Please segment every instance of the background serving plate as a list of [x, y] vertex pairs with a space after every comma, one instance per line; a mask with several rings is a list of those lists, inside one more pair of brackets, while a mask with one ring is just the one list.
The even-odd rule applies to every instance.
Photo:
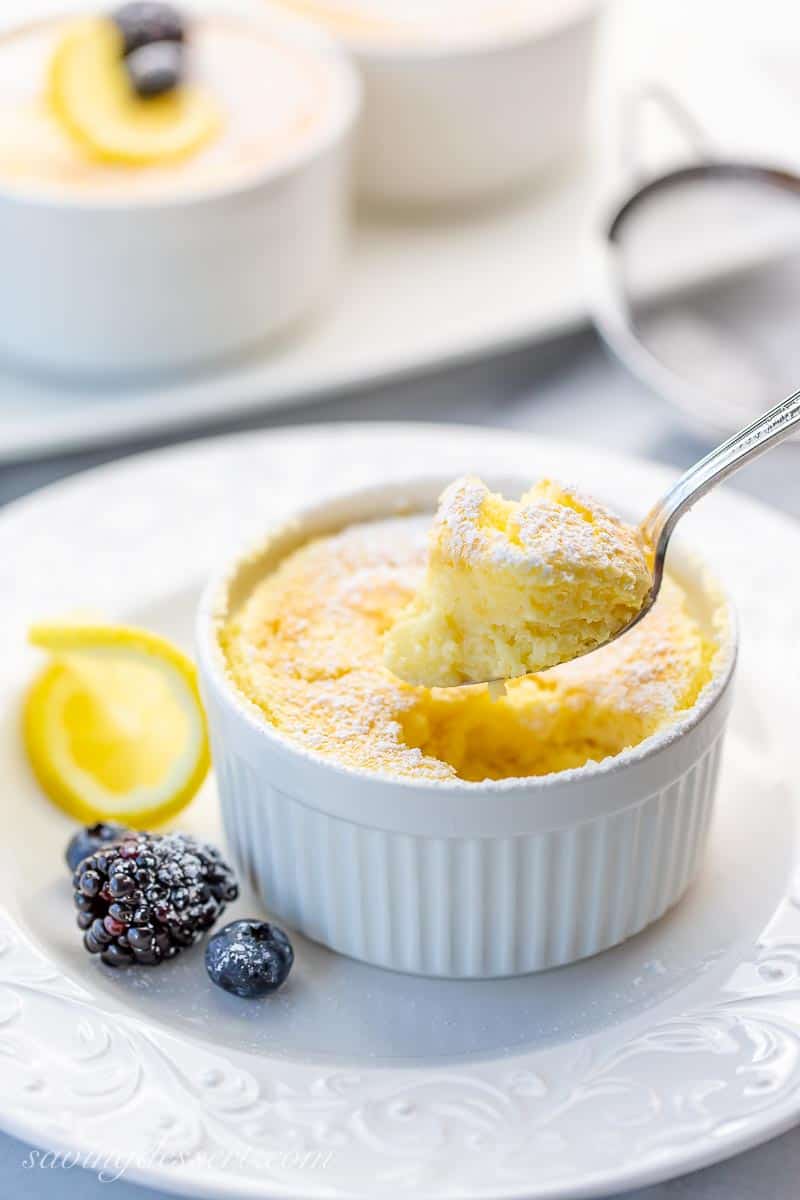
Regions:
[[[343, 425], [222, 439], [148, 455], [83, 475], [11, 506], [0, 517], [0, 627], [4, 630], [0, 750], [5, 802], [0, 859], [0, 1123], [5, 1129], [98, 1166], [123, 1162], [126, 1176], [192, 1195], [390, 1197], [407, 1190], [430, 1197], [547, 1197], [598, 1194], [671, 1176], [731, 1154], [784, 1129], [800, 1116], [800, 896], [793, 754], [799, 715], [795, 684], [800, 664], [793, 599], [800, 583], [800, 532], [793, 522], [727, 491], [711, 497], [686, 521], [686, 532], [719, 571], [740, 606], [743, 645], [740, 676], [709, 856], [699, 880], [676, 911], [627, 945], [575, 966], [519, 979], [471, 983], [402, 977], [351, 962], [297, 937], [297, 964], [287, 987], [264, 1006], [235, 1001], [207, 983], [199, 949], [151, 973], [112, 974], [80, 950], [61, 853], [71, 825], [40, 797], [24, 765], [17, 727], [18, 695], [34, 663], [23, 636], [31, 619], [88, 607], [189, 641], [194, 604], [210, 567], [288, 509], [331, 492], [407, 476], [409, 462], [441, 472], [552, 473], [573, 480], [631, 513], [643, 511], [668, 482], [669, 472], [648, 463], [485, 428]], [[213, 784], [209, 784], [182, 824], [218, 839]], [[246, 896], [235, 912], [255, 911]]]
[[[641, 78], [665, 80], [701, 116], [716, 145], [769, 158], [772, 153], [800, 165], [792, 101], [798, 96], [791, 64], [790, 0], [766, 0], [757, 10], [711, 0], [701, 7], [686, 0], [655, 6], [619, 0], [609, 8], [599, 47], [599, 70], [587, 152], [511, 205], [417, 220], [362, 217], [357, 229], [352, 257], [339, 293], [324, 313], [279, 343], [203, 374], [152, 378], [111, 386], [31, 376], [0, 362], [0, 462], [211, 423], [376, 384], [517, 346], [574, 327], [587, 319], [582, 240], [601, 197], [619, 178], [616, 123], [622, 97]], [[85, 8], [86, 0], [5, 0], [0, 25], [70, 5]], [[665, 130], [650, 130], [654, 165], [670, 157], [675, 147]], [[241, 11], [257, 12], [264, 0], [235, 0]], [[714, 49], [714, 72], [708, 72], [708, 54]], [[203, 7], [215, 7], [221, 0], [204, 0]]]

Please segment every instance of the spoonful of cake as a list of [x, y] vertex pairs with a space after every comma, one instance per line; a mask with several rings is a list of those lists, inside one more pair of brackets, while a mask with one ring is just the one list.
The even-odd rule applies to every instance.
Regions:
[[707, 455], [677, 481], [637, 527], [627, 524], [591, 497], [548, 479], [540, 480], [517, 501], [506, 500], [473, 475], [457, 479], [443, 492], [430, 534], [427, 568], [420, 589], [385, 635], [384, 663], [396, 676], [412, 684], [437, 687], [500, 681], [544, 670], [597, 649], [628, 631], [650, 611], [659, 594], [669, 540], [678, 521], [705, 492], [788, 436], [800, 423], [800, 395], [798, 391]]

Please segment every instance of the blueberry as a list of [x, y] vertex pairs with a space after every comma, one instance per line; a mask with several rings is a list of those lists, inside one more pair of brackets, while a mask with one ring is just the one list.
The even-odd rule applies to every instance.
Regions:
[[135, 0], [123, 5], [112, 13], [112, 19], [122, 34], [123, 40], [123, 55], [128, 55], [143, 46], [158, 42], [169, 42], [180, 43], [184, 41], [186, 33], [183, 19], [180, 13], [171, 5], [150, 0]]
[[212, 982], [229, 992], [243, 998], [262, 997], [278, 989], [287, 979], [294, 960], [294, 953], [287, 934], [280, 928], [267, 922], [252, 920], [239, 920], [229, 924], [211, 938], [206, 946], [205, 957], [207, 971]]
[[182, 76], [182, 48], [179, 43], [168, 41], [159, 41], [142, 45], [127, 55], [125, 59], [126, 68], [133, 88], [140, 97], [147, 98], [158, 96], [177, 87]]
[[117, 840], [129, 831], [123, 826], [117, 824], [100, 822], [80, 830], [73, 836], [68, 845], [65, 854], [66, 860], [70, 869], [73, 873], [79, 864], [86, 858], [98, 851], [101, 846]]

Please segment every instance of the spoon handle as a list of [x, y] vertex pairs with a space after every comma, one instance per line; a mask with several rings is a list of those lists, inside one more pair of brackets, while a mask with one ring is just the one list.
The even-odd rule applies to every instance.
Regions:
[[653, 508], [642, 523], [642, 531], [655, 550], [654, 583], [660, 584], [667, 544], [677, 521], [710, 489], [784, 439], [800, 424], [800, 391], [796, 391], [711, 452], [688, 470]]

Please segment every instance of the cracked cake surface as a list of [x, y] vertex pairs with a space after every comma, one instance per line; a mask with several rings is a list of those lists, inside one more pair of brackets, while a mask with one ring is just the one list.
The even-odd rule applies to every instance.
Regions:
[[300, 545], [259, 582], [221, 628], [220, 639], [234, 684], [278, 731], [298, 745], [350, 767], [419, 780], [484, 780], [548, 774], [614, 756], [677, 720], [692, 705], [711, 676], [716, 644], [693, 617], [686, 592], [668, 577], [653, 611], [623, 638], [583, 658], [508, 683], [504, 695], [494, 699], [486, 685], [433, 689], [401, 681], [383, 662], [385, 635], [414, 597], [426, 573], [431, 515], [394, 517], [361, 523]]

